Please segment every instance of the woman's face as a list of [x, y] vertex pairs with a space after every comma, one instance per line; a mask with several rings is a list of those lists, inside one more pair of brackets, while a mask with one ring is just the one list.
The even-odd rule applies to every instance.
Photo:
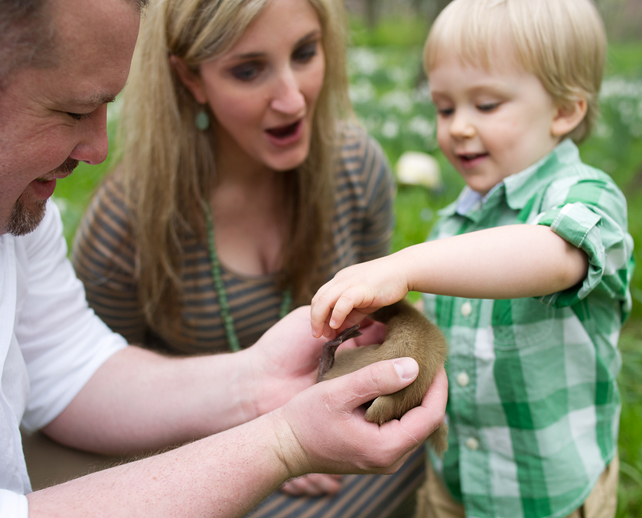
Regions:
[[307, 0], [271, 0], [261, 14], [252, 22], [239, 40], [227, 53], [200, 65], [200, 80], [202, 99], [198, 99], [198, 92], [193, 91], [198, 102], [207, 102], [215, 118], [213, 122], [218, 144], [217, 154], [220, 166], [245, 167], [265, 167], [278, 171], [290, 170], [300, 165], [308, 156], [315, 105], [324, 81], [325, 59], [322, 43], [322, 29], [316, 11]]

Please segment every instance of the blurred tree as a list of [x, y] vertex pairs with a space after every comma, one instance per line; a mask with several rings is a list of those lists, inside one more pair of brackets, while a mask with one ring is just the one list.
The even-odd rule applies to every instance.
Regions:
[[614, 41], [640, 41], [640, 27], [642, 27], [642, 2], [639, 0], [594, 0], [603, 18], [609, 38]]
[[345, 0], [348, 10], [358, 15], [362, 16], [367, 27], [371, 29], [375, 27], [382, 16], [410, 14], [425, 17], [431, 23], [441, 11], [452, 0], [397, 0], [394, 2], [384, 2], [381, 0]]

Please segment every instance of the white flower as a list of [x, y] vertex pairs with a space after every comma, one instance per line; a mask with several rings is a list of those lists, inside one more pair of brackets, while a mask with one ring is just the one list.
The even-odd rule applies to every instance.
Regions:
[[399, 125], [394, 121], [388, 120], [382, 125], [381, 131], [382, 135], [390, 139], [394, 138], [398, 135], [399, 129]]
[[366, 80], [360, 80], [354, 84], [350, 85], [349, 92], [350, 98], [352, 102], [356, 104], [361, 103], [365, 103], [372, 100], [376, 97], [376, 92], [374, 88], [370, 82]]
[[349, 63], [348, 65], [351, 71], [367, 75], [372, 75], [375, 71], [379, 69], [379, 58], [377, 54], [365, 47], [355, 47], [350, 49], [349, 50], [348, 55]]
[[434, 124], [429, 120], [423, 117], [419, 116], [414, 116], [409, 122], [408, 127], [411, 131], [424, 138], [424, 139], [428, 139], [432, 138], [435, 130]]
[[398, 181], [403, 184], [418, 185], [422, 185], [430, 189], [435, 190], [439, 189], [442, 185], [440, 169], [438, 162], [432, 156], [422, 152], [410, 151], [403, 153], [397, 162], [395, 167]]
[[413, 103], [408, 93], [399, 90], [395, 90], [385, 94], [382, 98], [380, 102], [383, 107], [390, 108], [396, 108], [403, 113], [409, 113], [413, 107]]

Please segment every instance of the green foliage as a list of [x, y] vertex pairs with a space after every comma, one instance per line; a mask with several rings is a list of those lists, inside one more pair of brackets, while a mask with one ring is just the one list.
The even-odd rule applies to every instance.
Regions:
[[615, 75], [627, 78], [640, 79], [642, 72], [642, 46], [639, 41], [634, 43], [619, 43], [609, 45], [606, 70], [608, 76], [613, 76]]
[[420, 47], [424, 43], [428, 30], [428, 19], [425, 17], [417, 17], [410, 19], [396, 16], [396, 17], [386, 19], [384, 23], [379, 23], [373, 28], [369, 29], [362, 18], [354, 17], [350, 19], [351, 40], [355, 46], [364, 47]]

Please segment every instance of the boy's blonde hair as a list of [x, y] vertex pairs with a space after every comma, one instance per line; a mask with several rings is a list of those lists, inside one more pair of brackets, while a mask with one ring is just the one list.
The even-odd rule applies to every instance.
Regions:
[[584, 140], [592, 130], [599, 112], [598, 97], [603, 73], [606, 49], [606, 37], [601, 18], [591, 0], [455, 0], [446, 7], [433, 24], [424, 51], [424, 64], [427, 74], [435, 66], [444, 50], [458, 55], [463, 63], [478, 66], [491, 70], [501, 64], [497, 62], [498, 51], [511, 48], [518, 65], [536, 76], [553, 99], [561, 106], [581, 98], [587, 99], [587, 113], [583, 120], [568, 136], [577, 142]]

